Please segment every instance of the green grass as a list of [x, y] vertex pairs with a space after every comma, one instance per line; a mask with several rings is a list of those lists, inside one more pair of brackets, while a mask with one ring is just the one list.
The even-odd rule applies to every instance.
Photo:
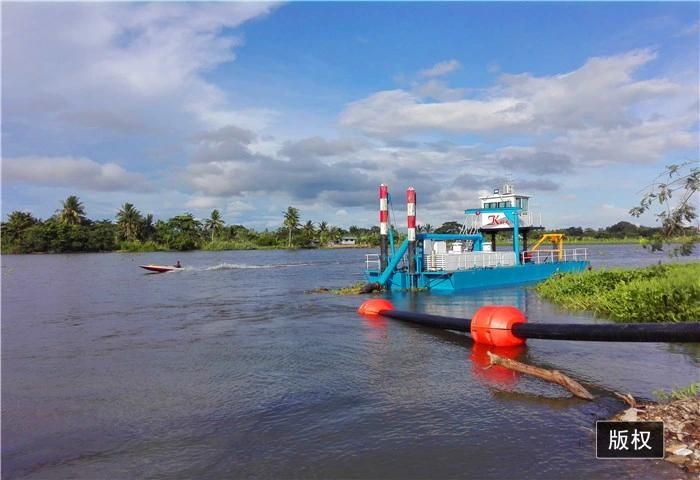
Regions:
[[123, 241], [118, 244], [118, 252], [146, 252], [165, 251], [169, 251], [167, 246], [151, 241], [142, 242], [138, 241]]
[[536, 286], [536, 290], [544, 298], [568, 310], [575, 311], [591, 311], [597, 315], [621, 322], [700, 322], [700, 262], [680, 264], [664, 265], [633, 269], [615, 269], [556, 275]]
[[652, 392], [661, 402], [669, 402], [675, 400], [692, 399], [700, 396], [700, 382], [695, 382], [683, 388], [672, 389], [670, 393], [668, 393], [662, 390], [656, 390]]
[[244, 240], [215, 240], [206, 243], [201, 246], [201, 250], [211, 251], [234, 250], [248, 250], [263, 249], [266, 247], [262, 247], [250, 241]]
[[[574, 244], [635, 244], [643, 246], [650, 246], [653, 242], [654, 238], [638, 237], [612, 238], [578, 237], [571, 237], [567, 236], [565, 239], [565, 243]], [[680, 237], [673, 237], [667, 240], [666, 243], [671, 244], [679, 244], [694, 240], [698, 242], [698, 237], [686, 236]]]
[[568, 235], [565, 239], [565, 243], [580, 244], [645, 244], [645, 239], [640, 237], [628, 238], [606, 238], [584, 237], [568, 237]]

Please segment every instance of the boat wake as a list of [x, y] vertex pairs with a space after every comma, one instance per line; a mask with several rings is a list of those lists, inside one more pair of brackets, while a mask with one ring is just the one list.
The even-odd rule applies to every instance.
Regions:
[[285, 268], [311, 265], [311, 263], [285, 264], [265, 264], [261, 265], [243, 264], [222, 263], [217, 265], [209, 267], [205, 267], [197, 270], [208, 271], [228, 270], [233, 269], [260, 269], [281, 268]]

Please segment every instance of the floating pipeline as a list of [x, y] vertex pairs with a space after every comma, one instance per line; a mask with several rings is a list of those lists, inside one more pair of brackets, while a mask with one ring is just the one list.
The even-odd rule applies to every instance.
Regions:
[[523, 312], [512, 306], [489, 305], [481, 307], [471, 319], [395, 310], [390, 301], [383, 299], [372, 299], [364, 302], [358, 309], [358, 313], [368, 316], [382, 316], [425, 326], [450, 330], [469, 332], [475, 343], [503, 347], [512, 347], [524, 344], [526, 339], [532, 338], [537, 339], [587, 341], [632, 342], [661, 342], [700, 343], [700, 323], [667, 324], [651, 323], [621, 324], [539, 324], [527, 323], [527, 319]]

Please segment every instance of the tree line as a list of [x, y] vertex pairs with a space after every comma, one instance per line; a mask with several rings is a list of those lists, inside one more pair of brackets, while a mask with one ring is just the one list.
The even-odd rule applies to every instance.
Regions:
[[[281, 226], [274, 230], [257, 231], [242, 225], [226, 225], [217, 209], [213, 210], [209, 218], [200, 221], [188, 212], [168, 219], [155, 221], [152, 214], [143, 215], [130, 203], [125, 203], [117, 212], [114, 220], [92, 220], [87, 218], [84, 206], [78, 197], [73, 195], [68, 197], [54, 215], [42, 221], [28, 212], [12, 211], [0, 229], [0, 249], [2, 253], [128, 251], [177, 250], [207, 249], [212, 250], [274, 248], [318, 248], [336, 244], [345, 236], [353, 237], [357, 245], [371, 247], [379, 245], [379, 227], [364, 228], [352, 226], [347, 229], [330, 225], [325, 221], [315, 224], [310, 220], [303, 223], [298, 209], [291, 206], [281, 213]], [[669, 166], [649, 188], [639, 205], [630, 210], [630, 214], [637, 217], [657, 204], [664, 208], [656, 216], [661, 226], [656, 228], [635, 225], [625, 220], [604, 228], [592, 229], [578, 226], [557, 230], [573, 240], [645, 239], [652, 250], [660, 250], [663, 243], [675, 242], [674, 251], [683, 255], [691, 254], [698, 239], [698, 227], [690, 226], [698, 219], [693, 199], [700, 185], [700, 170], [693, 161]], [[464, 227], [459, 222], [449, 221], [436, 228], [429, 224], [417, 225], [418, 232], [460, 233]], [[512, 234], [499, 231], [497, 238], [502, 241], [512, 239]], [[397, 243], [406, 236], [392, 227], [392, 232]], [[670, 200], [674, 194], [679, 199], [672, 207]]]
[[[1, 236], [2, 253], [70, 252], [181, 250], [207, 249], [212, 250], [274, 248], [317, 248], [336, 244], [345, 236], [354, 237], [357, 245], [372, 247], [379, 245], [379, 227], [364, 228], [352, 226], [347, 229], [330, 225], [324, 221], [317, 224], [311, 221], [302, 222], [299, 210], [291, 205], [281, 216], [281, 225], [278, 229], [259, 231], [240, 225], [226, 225], [218, 209], [213, 210], [208, 218], [200, 220], [187, 212], [165, 220], [154, 221], [153, 213], [144, 215], [130, 203], [124, 203], [117, 212], [114, 220], [90, 220], [85, 213], [85, 207], [77, 196], [71, 196], [64, 200], [56, 214], [44, 221], [36, 218], [30, 213], [18, 211], [10, 213], [6, 222], [2, 223]], [[616, 239], [625, 238], [652, 237], [659, 233], [659, 228], [639, 227], [628, 222], [619, 222], [612, 226], [595, 230], [590, 228], [572, 227], [561, 230], [570, 238]], [[429, 224], [418, 225], [419, 232], [460, 233], [463, 224], [452, 220], [436, 228]], [[396, 241], [400, 242], [406, 235], [393, 230]], [[508, 234], [498, 234], [503, 239], [509, 238]]]
[[344, 236], [353, 236], [358, 245], [375, 246], [379, 245], [379, 227], [365, 228], [352, 226], [347, 229], [331, 225], [324, 221], [316, 224], [310, 220], [302, 223], [299, 210], [291, 206], [281, 214], [282, 225], [277, 229], [260, 231], [240, 225], [226, 225], [219, 210], [213, 210], [208, 218], [201, 220], [188, 213], [177, 215], [167, 220], [154, 220], [153, 214], [144, 215], [130, 203], [125, 203], [117, 212], [114, 220], [92, 220], [87, 218], [84, 205], [77, 196], [69, 196], [53, 216], [45, 220], [38, 219], [28, 212], [14, 211], [9, 214], [6, 222], [2, 223], [0, 233], [1, 249], [3, 253], [70, 252], [181, 250], [207, 249], [212, 250], [274, 248], [316, 248], [330, 246], [339, 242]]

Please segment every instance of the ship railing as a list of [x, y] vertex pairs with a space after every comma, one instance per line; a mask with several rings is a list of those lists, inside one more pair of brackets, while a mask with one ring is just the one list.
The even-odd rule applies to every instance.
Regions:
[[474, 234], [478, 233], [481, 226], [480, 221], [478, 216], [474, 215], [467, 215], [464, 223], [461, 228], [460, 233], [463, 234]]
[[540, 212], [526, 211], [528, 212], [521, 212], [519, 215], [519, 223], [521, 227], [542, 227], [542, 217]]
[[503, 252], [465, 252], [460, 254], [450, 253], [433, 253], [426, 256], [424, 262], [424, 269], [427, 271], [450, 271], [465, 270], [475, 268], [484, 268], [516, 265], [515, 253], [505, 251]]
[[522, 255], [525, 263], [550, 263], [564, 261], [587, 261], [587, 248], [576, 248], [572, 249], [564, 249], [560, 258], [558, 249], [541, 249], [525, 252]]
[[380, 271], [380, 255], [375, 253], [370, 254], [366, 254], [366, 270], [371, 271]]
[[563, 261], [584, 261], [588, 260], [587, 255], [587, 248], [575, 248], [573, 249], [564, 249]]
[[447, 254], [432, 253], [424, 257], [424, 269], [427, 271], [444, 271], [446, 266], [446, 260]]

